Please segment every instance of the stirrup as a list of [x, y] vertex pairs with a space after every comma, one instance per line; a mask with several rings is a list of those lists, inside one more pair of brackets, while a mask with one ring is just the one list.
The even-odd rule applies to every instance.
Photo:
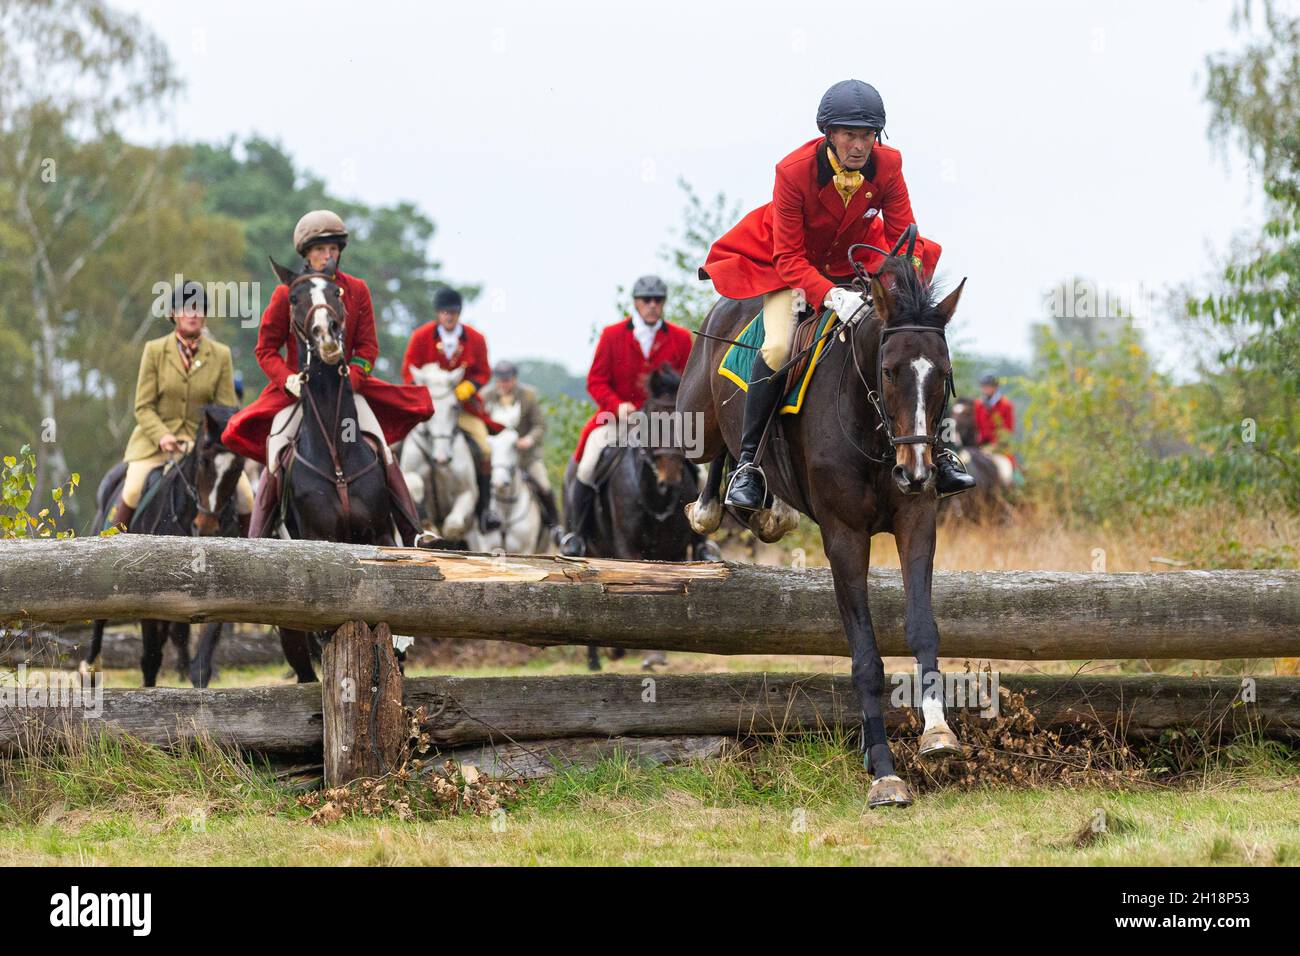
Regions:
[[728, 482], [727, 493], [724, 499], [724, 505], [732, 507], [742, 507], [734, 504], [731, 497], [732, 489], [740, 476], [747, 470], [757, 471], [763, 490], [759, 505], [753, 510], [761, 510], [763, 503], [767, 501], [768, 491], [768, 486], [765, 474], [762, 468], [754, 460], [745, 462], [740, 463], [732, 473]]

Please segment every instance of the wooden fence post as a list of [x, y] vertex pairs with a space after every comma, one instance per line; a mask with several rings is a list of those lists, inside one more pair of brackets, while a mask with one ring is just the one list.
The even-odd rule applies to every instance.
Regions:
[[361, 777], [378, 776], [394, 768], [403, 744], [404, 724], [402, 703], [403, 681], [393, 648], [390, 627], [381, 622], [372, 630], [362, 621], [352, 621], [340, 626], [324, 645], [322, 657], [322, 700], [325, 785], [329, 787], [340, 786]]

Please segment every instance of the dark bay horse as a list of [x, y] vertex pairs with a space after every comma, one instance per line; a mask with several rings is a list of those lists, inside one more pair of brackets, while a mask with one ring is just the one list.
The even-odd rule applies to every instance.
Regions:
[[[398, 541], [381, 452], [361, 432], [345, 352], [346, 305], [332, 269], [296, 272], [271, 261], [279, 280], [289, 287], [290, 329], [298, 341], [298, 371], [301, 376], [301, 419], [282, 479], [286, 483], [283, 520], [290, 538], [391, 546]], [[312, 645], [328, 635], [280, 628], [282, 648], [300, 683], [317, 680], [312, 661]]]
[[[943, 679], [938, 669], [939, 634], [931, 608], [931, 581], [936, 538], [936, 504], [932, 453], [947, 396], [951, 364], [944, 331], [956, 308], [964, 282], [937, 304], [931, 289], [903, 259], [890, 254], [880, 272], [869, 278], [858, 266], [857, 288], [870, 291], [873, 306], [828, 337], [829, 347], [809, 385], [800, 415], [779, 415], [762, 464], [773, 508], [786, 501], [819, 523], [852, 660], [852, 677], [862, 705], [864, 764], [874, 774], [868, 800], [871, 806], [908, 805], [912, 790], [895, 773], [883, 714], [884, 670], [869, 611], [867, 570], [872, 533], [891, 531], [897, 540], [906, 595], [905, 635], [918, 664], [925, 727], [919, 750], [928, 759], [962, 754], [962, 747], [944, 719]], [[696, 460], [710, 463], [709, 480], [692, 509], [696, 531], [712, 530], [721, 516], [718, 499], [724, 461], [738, 452], [744, 402], [732, 400], [738, 387], [716, 372], [727, 343], [702, 336], [695, 342], [676, 403], [680, 412], [703, 415], [703, 453]], [[762, 307], [762, 298], [716, 302], [701, 328], [706, 334], [733, 340]], [[759, 523], [773, 518], [760, 512]]]
[[[235, 408], [208, 404], [203, 410], [197, 437], [187, 453], [156, 477], [146, 485], [145, 495], [132, 520], [131, 533], [179, 536], [239, 536], [240, 532], [234, 506], [234, 492], [245, 461], [221, 443], [220, 437]], [[188, 677], [195, 686], [206, 686], [191, 668], [189, 649], [190, 624], [186, 622], [141, 620], [143, 686], [155, 687], [166, 641], [171, 638], [177, 649], [181, 677]], [[97, 491], [97, 512], [91, 529], [94, 534], [104, 529], [119, 500], [127, 463], [120, 462], [106, 474]], [[86, 675], [101, 654], [105, 620], [94, 620], [91, 642], [78, 668]], [[210, 630], [222, 627], [218, 622], [204, 625], [203, 644], [210, 641]]]
[[[697, 496], [699, 485], [695, 467], [687, 463], [682, 430], [675, 409], [680, 377], [672, 368], [664, 365], [651, 374], [646, 385], [647, 398], [640, 412], [629, 416], [629, 441], [607, 450], [596, 475], [604, 477], [592, 514], [589, 554], [598, 557], [638, 560], [684, 561], [691, 557], [712, 557], [702, 536], [693, 532], [685, 516], [684, 506]], [[593, 670], [601, 669], [597, 647], [588, 646], [588, 667]], [[571, 459], [565, 473], [565, 492], [571, 487], [576, 464]]]

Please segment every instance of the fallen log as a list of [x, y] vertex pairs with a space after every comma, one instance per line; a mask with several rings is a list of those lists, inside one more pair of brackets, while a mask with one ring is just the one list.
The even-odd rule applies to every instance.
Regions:
[[[298, 541], [121, 537], [0, 542], [0, 617], [60, 623], [95, 616], [242, 621], [330, 630], [349, 620], [387, 621], [395, 633], [416, 636], [501, 639], [536, 645], [585, 644], [726, 654], [847, 654], [828, 569], [787, 569], [721, 562], [674, 563], [473, 554]], [[932, 598], [945, 656], [972, 659], [1212, 659], [1300, 656], [1300, 571], [1180, 571], [1153, 573], [935, 572]], [[878, 644], [886, 656], [909, 655], [903, 633], [904, 594], [898, 572], [872, 569], [869, 581]]]
[[[405, 680], [404, 704], [425, 710], [424, 728], [433, 743], [443, 747], [589, 737], [751, 736], [834, 727], [856, 728], [860, 708], [847, 676], [784, 674], [708, 674], [704, 675], [424, 678]], [[160, 746], [202, 736], [251, 751], [283, 755], [321, 754], [323, 698], [320, 685], [284, 685], [245, 689], [103, 689], [100, 710], [15, 707], [11, 689], [0, 687], [0, 752], [12, 753], [53, 726], [113, 727]], [[1026, 696], [1041, 725], [1055, 727], [1090, 721], [1139, 739], [1169, 730], [1223, 727], [1225, 734], [1248, 728], [1279, 739], [1300, 739], [1300, 677], [1255, 677], [1242, 701], [1243, 677], [1002, 675], [1001, 688]], [[887, 725], [897, 727], [905, 718], [903, 708], [887, 706]]]

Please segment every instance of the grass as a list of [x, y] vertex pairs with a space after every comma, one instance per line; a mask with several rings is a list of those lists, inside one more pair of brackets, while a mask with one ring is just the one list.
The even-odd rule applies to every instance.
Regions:
[[91, 740], [70, 749], [13, 763], [4, 779], [6, 800], [0, 806], [0, 865], [404, 865], [437, 864], [699, 865], [710, 864], [808, 865], [1021, 864], [1050, 865], [1293, 865], [1300, 862], [1300, 760], [1284, 747], [1243, 743], [1226, 759], [1186, 774], [1174, 785], [943, 788], [925, 795], [909, 810], [870, 811], [864, 804], [868, 777], [845, 739], [824, 736], [780, 741], [714, 760], [675, 767], [646, 767], [618, 757], [524, 787], [502, 817], [458, 816], [443, 820], [405, 821], [390, 813], [313, 826], [292, 792], [269, 773], [202, 742], [173, 754], [120, 738]]

